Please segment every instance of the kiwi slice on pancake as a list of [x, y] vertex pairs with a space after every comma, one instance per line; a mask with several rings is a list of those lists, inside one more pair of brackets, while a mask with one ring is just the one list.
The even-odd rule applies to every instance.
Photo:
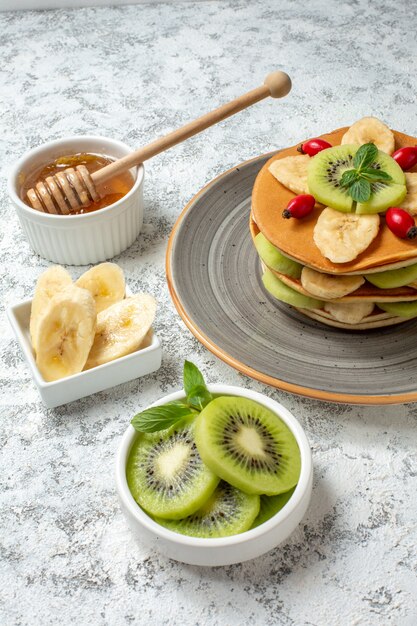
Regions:
[[401, 204], [407, 194], [406, 181], [404, 172], [395, 160], [387, 154], [379, 150], [376, 158], [371, 167], [377, 170], [380, 169], [390, 175], [392, 180], [388, 182], [382, 182], [382, 181], [371, 183], [371, 198], [366, 202], [356, 204], [355, 213], [360, 214], [380, 213], [392, 206], [397, 206]]
[[292, 278], [300, 278], [303, 266], [295, 261], [285, 256], [271, 243], [267, 239], [261, 232], [254, 238], [254, 243], [257, 251], [262, 261], [270, 268]]
[[364, 276], [368, 282], [381, 289], [385, 289], [396, 288], [408, 285], [417, 279], [417, 263], [403, 268], [393, 270], [389, 270], [375, 273], [365, 274]]
[[368, 167], [376, 170], [380, 169], [390, 175], [392, 180], [388, 182], [377, 182], [371, 183], [371, 197], [367, 202], [355, 203], [345, 188], [340, 187], [340, 183], [343, 173], [354, 168], [353, 159], [360, 146], [347, 144], [333, 147], [323, 150], [313, 157], [308, 166], [308, 187], [310, 192], [320, 203], [342, 212], [354, 212], [362, 214], [383, 212], [390, 206], [394, 206], [400, 204], [406, 195], [405, 176], [403, 171], [393, 158], [379, 150], [374, 162]]
[[376, 302], [376, 304], [380, 309], [396, 316], [409, 319], [417, 317], [417, 301], [412, 301], [410, 302]]
[[295, 487], [288, 491], [274, 496], [260, 495], [260, 510], [258, 515], [252, 525], [252, 529], [267, 521], [282, 509], [290, 499], [295, 489]]
[[249, 495], [225, 482], [221, 481], [216, 489], [199, 510], [184, 519], [177, 520], [155, 519], [159, 524], [173, 531], [190, 536], [205, 538], [213, 538], [229, 536], [244, 532], [250, 528], [257, 517], [260, 507], [260, 499], [258, 495]]
[[275, 495], [289, 490], [296, 484], [299, 478], [301, 463], [300, 452], [293, 433], [278, 415], [262, 405], [250, 399], [231, 396], [217, 397], [203, 409], [196, 419], [195, 428], [195, 439], [199, 453], [204, 462], [213, 472], [238, 489], [250, 494], [258, 494]]
[[323, 307], [323, 302], [317, 299], [302, 294], [288, 286], [277, 277], [270, 270], [266, 269], [262, 277], [262, 281], [267, 291], [277, 299], [293, 306], [305, 309], [319, 309]]
[[322, 150], [310, 160], [308, 167], [308, 189], [318, 202], [335, 209], [344, 212], [352, 212], [353, 200], [349, 195], [346, 190], [340, 187], [340, 181], [344, 172], [353, 168], [353, 158], [359, 146], [353, 145], [342, 145]]
[[194, 416], [180, 421], [170, 428], [159, 432], [142, 434], [135, 440], [128, 459], [126, 475], [130, 491], [139, 505], [150, 514], [162, 518], [180, 519], [187, 516], [198, 510], [214, 491], [220, 479], [203, 463], [197, 449], [194, 437], [195, 421]]

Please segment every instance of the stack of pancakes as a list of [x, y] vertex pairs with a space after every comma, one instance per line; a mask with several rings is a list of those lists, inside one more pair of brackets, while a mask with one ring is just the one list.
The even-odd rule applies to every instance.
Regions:
[[[324, 207], [319, 205], [304, 219], [284, 219], [281, 214], [291, 200], [297, 195], [281, 184], [269, 171], [269, 167], [274, 160], [298, 155], [297, 145], [278, 153], [265, 164], [257, 176], [253, 190], [250, 228], [253, 239], [260, 233], [285, 257], [323, 274], [338, 276], [365, 276], [403, 268], [417, 264], [417, 241], [397, 238], [389, 229], [382, 216], [378, 234], [369, 247], [352, 261], [345, 263], [334, 263], [324, 257], [314, 242], [313, 233], [316, 222]], [[338, 303], [374, 303], [373, 309], [361, 319], [352, 323], [339, 319], [321, 305], [316, 308], [303, 308], [293, 305], [304, 314], [327, 325], [343, 328], [362, 330], [397, 324], [417, 316], [417, 301], [415, 306], [395, 307], [396, 311], [390, 311], [389, 303], [410, 303], [417, 300], [417, 277], [408, 284], [400, 287], [385, 289], [377, 287], [365, 279], [362, 285], [352, 292], [331, 302]], [[271, 272], [284, 284], [300, 294], [313, 298], [317, 296], [308, 292], [303, 286], [300, 278], [287, 275], [268, 266], [262, 259], [263, 268]], [[417, 139], [394, 131], [395, 149], [407, 146], [416, 146]], [[343, 128], [321, 137], [334, 146], [340, 144], [343, 136], [349, 128]]]

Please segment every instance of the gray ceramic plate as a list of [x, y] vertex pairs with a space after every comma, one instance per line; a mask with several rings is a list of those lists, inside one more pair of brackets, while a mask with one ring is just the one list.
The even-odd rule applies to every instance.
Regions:
[[284, 390], [318, 399], [349, 403], [379, 404], [417, 401], [417, 346], [416, 337], [417, 321], [410, 321], [397, 326], [363, 332], [334, 329], [304, 317], [291, 307], [273, 299], [262, 287], [260, 265], [249, 231], [249, 219], [252, 187], [257, 173], [270, 154], [244, 163], [218, 177], [197, 194], [184, 209], [171, 234], [167, 252], [167, 278], [172, 297], [178, 311], [194, 335], [217, 356], [240, 371], [256, 379]]

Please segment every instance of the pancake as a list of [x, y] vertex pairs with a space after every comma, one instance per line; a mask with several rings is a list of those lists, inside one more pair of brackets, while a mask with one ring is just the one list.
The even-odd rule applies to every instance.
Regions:
[[[323, 207], [316, 207], [311, 214], [302, 219], [282, 219], [282, 212], [295, 194], [281, 184], [269, 171], [269, 166], [273, 161], [289, 156], [298, 156], [297, 145], [281, 151], [270, 159], [259, 172], [254, 185], [252, 196], [252, 212], [253, 220], [265, 237], [285, 255], [302, 264], [322, 272], [333, 274], [362, 274], [400, 268], [417, 262], [417, 241], [400, 239], [393, 234], [386, 225], [382, 215], [380, 228], [377, 236], [367, 249], [349, 263], [333, 263], [323, 256], [313, 241], [313, 230]], [[417, 139], [394, 130], [395, 149], [407, 146], [416, 146]], [[340, 145], [342, 137], [349, 127], [345, 127], [320, 137], [333, 145]], [[417, 165], [409, 171], [417, 171]]]
[[365, 317], [358, 324], [349, 324], [341, 322], [332, 317], [330, 314], [322, 310], [310, 309], [296, 309], [301, 313], [312, 319], [313, 319], [327, 325], [346, 330], [371, 330], [394, 325], [405, 322], [404, 318], [384, 313], [376, 312], [369, 316]]
[[[317, 204], [311, 213], [300, 219], [284, 219], [281, 214], [296, 193], [283, 186], [269, 171], [270, 163], [289, 156], [298, 156], [297, 145], [275, 154], [263, 167], [256, 178], [252, 195], [252, 208], [250, 220], [250, 230], [253, 240], [262, 232], [262, 237], [256, 244], [264, 272], [264, 285], [272, 296], [292, 306], [301, 313], [321, 323], [343, 329], [366, 330], [398, 324], [417, 316], [417, 306], [411, 303], [417, 302], [417, 285], [415, 269], [390, 279], [393, 285], [408, 276], [411, 283], [393, 288], [379, 288], [366, 279], [366, 275], [396, 270], [417, 264], [417, 240], [400, 239], [386, 225], [384, 216], [380, 214], [380, 226], [376, 236], [368, 247], [352, 261], [345, 263], [334, 263], [327, 259], [315, 244], [313, 236], [317, 220], [325, 207]], [[395, 140], [395, 149], [416, 145], [417, 139], [392, 130]], [[339, 145], [348, 127], [320, 136], [334, 146]], [[357, 281], [342, 277], [363, 276]], [[288, 178], [288, 184], [295, 185], [296, 179]], [[389, 312], [381, 310], [387, 306], [395, 310]], [[303, 181], [303, 168], [300, 168], [300, 180]], [[417, 164], [411, 171], [417, 171]], [[348, 291], [353, 284], [353, 291]]]
[[[339, 302], [358, 302], [362, 301], [373, 302], [390, 302], [413, 301], [417, 300], [417, 283], [412, 283], [416, 287], [406, 286], [390, 289], [382, 289], [377, 287], [366, 281], [362, 286], [344, 297], [332, 301]], [[311, 296], [312, 294], [303, 288], [300, 279], [289, 276], [287, 276], [269, 267], [267, 268], [282, 281], [291, 288], [306, 296]], [[260, 231], [256, 225], [251, 219], [250, 224], [250, 229], [253, 240]]]
[[[379, 309], [377, 304], [374, 299], [358, 298], [350, 300], [344, 298], [330, 301], [328, 302], [352, 304], [356, 302], [375, 302], [374, 308], [371, 314], [364, 316], [358, 323], [344, 322], [337, 319], [329, 312], [323, 309], [308, 309], [295, 306], [292, 307], [308, 317], [324, 324], [343, 329], [352, 330], [369, 330], [398, 324], [407, 321], [412, 318], [405, 318]], [[311, 294], [305, 290], [296, 289], [294, 285], [298, 282], [290, 277], [285, 276], [273, 270], [269, 270], [283, 282], [291, 288], [298, 292], [311, 297]], [[395, 302], [395, 299], [384, 299], [379, 293], [377, 302]], [[261, 261], [261, 266], [263, 271], [270, 269]], [[402, 299], [397, 302], [403, 302], [406, 300]], [[382, 292], [388, 290], [378, 290]], [[413, 299], [417, 300], [417, 297]]]
[[[404, 302], [417, 300], [417, 290], [406, 286], [394, 289], [380, 289], [366, 282], [365, 284], [349, 294], [340, 298], [331, 300], [335, 302]], [[272, 270], [270, 270], [283, 282], [293, 289], [306, 296], [311, 296], [311, 293], [304, 289], [300, 280], [289, 277]], [[324, 300], [323, 296], [321, 299]]]

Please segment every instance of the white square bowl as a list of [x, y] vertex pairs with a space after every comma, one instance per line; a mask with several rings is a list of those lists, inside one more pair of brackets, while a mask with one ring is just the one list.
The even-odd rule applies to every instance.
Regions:
[[62, 379], [51, 382], [46, 382], [37, 367], [30, 337], [29, 325], [32, 300], [27, 300], [7, 308], [7, 315], [31, 371], [32, 376], [43, 401], [47, 407], [52, 408], [64, 404], [145, 375], [158, 370], [161, 364], [162, 353], [160, 341], [154, 332], [151, 345], [133, 353], [110, 362]]

